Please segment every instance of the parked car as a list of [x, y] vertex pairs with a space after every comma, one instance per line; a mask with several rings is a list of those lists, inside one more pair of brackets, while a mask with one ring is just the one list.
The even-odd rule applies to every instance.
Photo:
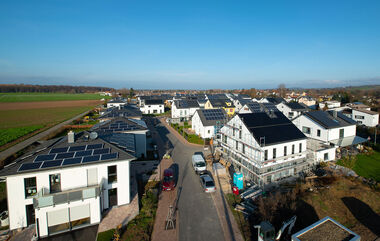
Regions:
[[198, 154], [194, 154], [192, 157], [192, 164], [195, 172], [198, 173], [204, 173], [206, 170], [206, 163], [202, 155]]
[[213, 180], [209, 174], [205, 174], [200, 176], [200, 180], [202, 187], [205, 192], [215, 192], [216, 190], [216, 188]]
[[175, 186], [175, 182], [174, 171], [170, 168], [164, 170], [162, 186], [162, 190], [165, 191], [174, 190]]

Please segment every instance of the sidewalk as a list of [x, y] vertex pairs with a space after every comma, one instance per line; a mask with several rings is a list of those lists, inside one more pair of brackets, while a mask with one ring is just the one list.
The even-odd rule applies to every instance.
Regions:
[[219, 177], [212, 172], [212, 166], [211, 168], [211, 172], [209, 165], [208, 168], [211, 173], [212, 173], [216, 188], [216, 192], [215, 192], [211, 194], [215, 205], [224, 234], [225, 240], [240, 241], [244, 241], [244, 239], [242, 235], [230, 208], [224, 196], [221, 185], [219, 181]]
[[[177, 188], [172, 191], [160, 191], [159, 196], [158, 207], [156, 213], [154, 226], [152, 236], [152, 241], [178, 241], [178, 235], [179, 225], [177, 221], [175, 221], [175, 228], [173, 229], [165, 230], [166, 223], [166, 219], [169, 211], [169, 206], [173, 204], [173, 209], [175, 204], [174, 204], [177, 194]], [[173, 159], [163, 159], [160, 163], [160, 168], [157, 169], [161, 171], [161, 176], [162, 178], [164, 170], [170, 167], [173, 163]], [[178, 212], [176, 212], [177, 215], [176, 220], [178, 220]]]
[[183, 144], [192, 146], [197, 147], [203, 147], [203, 145], [196, 144], [188, 142], [184, 137], [177, 132], [174, 128], [169, 125], [168, 124], [165, 119], [161, 118], [160, 120], [162, 124], [164, 124], [167, 129], [174, 135], [176, 136], [178, 140], [180, 140]]

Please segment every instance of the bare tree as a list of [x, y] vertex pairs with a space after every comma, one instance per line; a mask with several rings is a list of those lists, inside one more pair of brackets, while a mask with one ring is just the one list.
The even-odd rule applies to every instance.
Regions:
[[284, 98], [286, 94], [286, 89], [285, 84], [281, 83], [278, 87], [278, 91], [281, 98], [282, 96]]

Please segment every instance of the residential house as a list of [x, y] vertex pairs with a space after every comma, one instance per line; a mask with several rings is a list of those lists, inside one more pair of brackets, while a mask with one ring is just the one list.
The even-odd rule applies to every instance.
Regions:
[[101, 112], [99, 113], [101, 114], [99, 118], [100, 122], [113, 119], [117, 117], [123, 117], [131, 119], [140, 119], [142, 118], [142, 114], [139, 108], [129, 105], [123, 105], [123, 106], [108, 108]]
[[275, 182], [288, 177], [297, 176], [309, 167], [306, 157], [306, 143], [307, 137], [286, 117], [280, 111], [270, 111], [245, 114], [238, 114], [231, 119], [225, 126], [221, 128], [221, 134], [220, 147], [215, 148], [224, 158], [232, 163], [236, 171], [239, 171], [243, 173], [245, 180], [251, 180], [261, 186]]
[[322, 110], [324, 110], [325, 107], [327, 107], [327, 109], [339, 108], [341, 105], [341, 103], [339, 101], [331, 100], [330, 101], [326, 101], [319, 103], [319, 108]]
[[210, 99], [206, 102], [205, 107], [205, 109], [218, 109], [216, 108], [224, 109], [224, 110], [227, 114], [227, 115], [231, 117], [232, 116], [235, 114], [235, 107], [232, 101], [228, 99]]
[[140, 109], [143, 114], [159, 114], [164, 113], [164, 104], [162, 99], [146, 99], [143, 105], [140, 105]]
[[378, 125], [379, 121], [379, 114], [380, 113], [365, 109], [356, 109], [352, 108], [354, 109], [346, 109], [342, 111], [343, 114], [357, 122], [360, 125], [364, 125], [368, 127], [375, 127]]
[[212, 138], [216, 136], [220, 129], [225, 123], [227, 119], [226, 112], [222, 109], [200, 109], [195, 112], [195, 113], [192, 118], [192, 128], [195, 132], [198, 135], [203, 138]]
[[125, 99], [121, 98], [115, 98], [107, 102], [107, 108], [115, 107], [119, 107], [127, 104], [127, 101]]
[[298, 103], [303, 104], [307, 106], [312, 106], [316, 105], [316, 100], [313, 98], [309, 96], [301, 96], [297, 99], [298, 101]]
[[351, 103], [347, 103], [346, 106], [351, 108], [354, 109], [360, 109], [369, 110], [370, 112], [371, 108], [367, 105], [366, 105], [361, 102], [355, 102]]
[[276, 105], [282, 102], [286, 102], [284, 98], [280, 97], [265, 97], [267, 98], [263, 98], [257, 101], [260, 103], [271, 103], [275, 105]]
[[6, 180], [10, 230], [24, 228], [35, 224], [34, 228], [38, 237], [45, 237], [91, 225], [99, 224], [105, 211], [115, 206], [129, 205], [131, 199], [130, 188], [130, 162], [135, 158], [119, 148], [94, 136], [87, 132], [83, 132], [75, 136], [71, 131], [68, 136], [49, 141], [20, 158], [0, 171], [0, 177]]
[[180, 100], [175, 100], [173, 103], [171, 111], [171, 121], [174, 122], [181, 122], [190, 120], [196, 111], [196, 110], [200, 109], [200, 107], [197, 100], [191, 100], [184, 99]]
[[296, 102], [282, 102], [276, 105], [277, 109], [283, 113], [287, 118], [291, 120], [292, 119], [298, 116], [307, 111], [308, 111], [308, 108], [305, 106]]
[[274, 104], [270, 103], [263, 103], [255, 102], [251, 102], [246, 104], [239, 110], [239, 113], [243, 114], [244, 113], [252, 113], [263, 112], [278, 111], [277, 107]]

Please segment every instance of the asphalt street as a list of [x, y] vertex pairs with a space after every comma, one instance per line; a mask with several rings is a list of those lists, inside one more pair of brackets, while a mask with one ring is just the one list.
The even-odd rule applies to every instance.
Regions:
[[178, 190], [179, 232], [179, 240], [183, 241], [186, 240], [192, 241], [197, 240], [216, 240], [220, 241], [224, 240], [223, 232], [211, 195], [208, 193], [204, 193], [201, 187], [198, 175], [194, 171], [191, 165], [191, 156], [196, 152], [202, 151], [203, 148], [186, 145], [179, 141], [175, 135], [171, 134], [163, 124], [159, 123], [155, 128], [164, 143], [168, 143], [171, 150], [171, 154], [174, 162], [178, 164], [179, 173], [177, 186]]

